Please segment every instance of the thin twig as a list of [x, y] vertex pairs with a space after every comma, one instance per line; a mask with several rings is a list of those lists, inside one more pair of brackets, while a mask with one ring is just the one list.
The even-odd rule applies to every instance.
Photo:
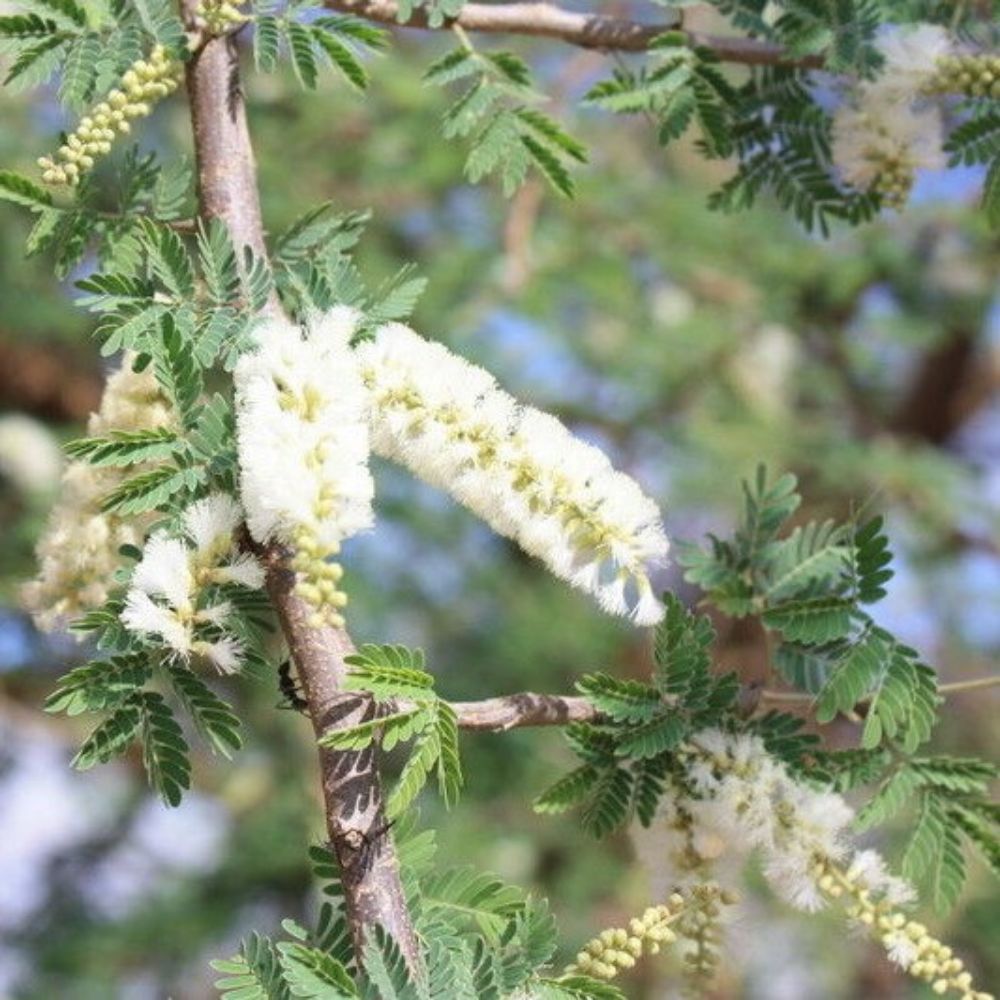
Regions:
[[[1000, 685], [1000, 675], [943, 684], [938, 686], [937, 693], [945, 696], [972, 690], [985, 689]], [[807, 704], [816, 701], [816, 695], [789, 691], [778, 691], [766, 689], [760, 692], [760, 700], [778, 703], [790, 703]], [[858, 704], [863, 704], [872, 699], [867, 698], [859, 700]]]

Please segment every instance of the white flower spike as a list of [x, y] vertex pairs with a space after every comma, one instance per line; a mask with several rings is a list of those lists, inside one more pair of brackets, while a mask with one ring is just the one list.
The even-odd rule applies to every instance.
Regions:
[[555, 417], [519, 404], [498, 386], [490, 374], [402, 325], [390, 324], [357, 348], [364, 379], [371, 393], [372, 446], [377, 454], [400, 462], [424, 480], [448, 492], [502, 534], [545, 563], [558, 576], [595, 596], [604, 611], [629, 617], [640, 626], [657, 624], [664, 612], [649, 583], [648, 569], [664, 560], [669, 547], [657, 506], [631, 478], [615, 470], [601, 450], [573, 436]]
[[306, 330], [285, 321], [270, 320], [258, 328], [259, 349], [242, 357], [235, 370], [241, 491], [251, 534], [258, 542], [277, 541], [296, 550], [294, 565], [299, 574], [297, 593], [313, 606], [312, 624], [343, 626], [341, 611], [347, 599], [337, 586], [343, 571], [333, 560], [343, 540], [372, 525], [373, 484], [368, 467], [369, 446], [367, 398], [349, 342], [358, 315], [351, 309], [338, 309], [308, 322]]

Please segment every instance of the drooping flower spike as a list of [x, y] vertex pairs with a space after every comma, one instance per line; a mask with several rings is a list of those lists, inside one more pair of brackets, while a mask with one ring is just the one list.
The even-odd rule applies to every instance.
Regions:
[[368, 469], [369, 441], [366, 392], [359, 375], [356, 359], [348, 345], [356, 313], [342, 308], [310, 321], [305, 331], [287, 321], [269, 320], [258, 328], [259, 349], [242, 357], [235, 370], [241, 493], [250, 532], [258, 542], [276, 541], [293, 548], [298, 593], [313, 606], [313, 623], [341, 626], [346, 595], [338, 588], [343, 569], [334, 561], [343, 540], [372, 525], [373, 483]]
[[372, 446], [376, 453], [397, 461], [428, 482], [449, 492], [499, 533], [516, 541], [525, 551], [543, 561], [555, 575], [596, 596], [604, 611], [630, 617], [639, 625], [654, 625], [664, 614], [649, 581], [648, 569], [664, 559], [669, 548], [657, 506], [628, 475], [616, 471], [602, 451], [574, 436], [557, 418], [520, 404], [498, 386], [491, 374], [401, 325], [392, 323], [357, 348], [364, 380], [371, 393]]

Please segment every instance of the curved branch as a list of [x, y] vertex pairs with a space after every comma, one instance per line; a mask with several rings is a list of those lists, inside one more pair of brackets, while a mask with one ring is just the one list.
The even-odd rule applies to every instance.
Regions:
[[[500, 4], [467, 3], [454, 18], [445, 19], [440, 26], [430, 24], [427, 12], [424, 8], [415, 9], [405, 24], [399, 21], [399, 4], [394, 0], [325, 0], [325, 6], [332, 10], [399, 27], [427, 29], [438, 28], [447, 29], [456, 25], [469, 32], [507, 34], [552, 38], [585, 48], [625, 52], [645, 52], [654, 39], [678, 25], [635, 22], [621, 18], [573, 12], [545, 2], [506, 3]], [[792, 58], [782, 47], [758, 40], [685, 31], [691, 45], [709, 48], [723, 61], [747, 65], [768, 65], [819, 69], [823, 64], [823, 57], [816, 55]]]
[[[411, 968], [420, 968], [420, 952], [406, 904], [392, 837], [387, 835], [380, 778], [374, 751], [340, 752], [320, 748], [319, 755], [330, 847], [339, 863], [348, 922], [358, 955], [371, 931], [379, 925], [394, 938]], [[235, 44], [231, 36], [208, 40], [187, 64], [187, 82], [194, 134], [200, 212], [205, 217], [222, 219], [236, 244], [263, 256], [265, 249], [255, 165], [247, 124]], [[355, 725], [375, 710], [372, 698], [355, 696], [350, 706], [339, 698], [347, 667], [343, 659], [354, 650], [347, 632], [308, 625], [309, 610], [294, 593], [295, 574], [289, 567], [288, 553], [273, 545], [258, 551], [267, 571], [266, 585], [297, 667], [316, 734], [337, 725]], [[184, 0], [184, 11], [192, 23], [198, 0]], [[267, 307], [273, 313], [281, 310], [275, 296]]]

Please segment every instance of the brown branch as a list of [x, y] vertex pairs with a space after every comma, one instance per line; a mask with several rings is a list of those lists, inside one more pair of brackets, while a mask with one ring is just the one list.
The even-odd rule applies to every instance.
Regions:
[[587, 698], [580, 696], [561, 696], [524, 692], [515, 694], [474, 702], [451, 702], [450, 707], [455, 711], [460, 728], [472, 731], [504, 731], [520, 727], [538, 727], [563, 725], [575, 722], [592, 722], [598, 720], [599, 714]]
[[[446, 29], [456, 25], [469, 32], [511, 34], [558, 39], [585, 48], [631, 52], [645, 52], [656, 37], [678, 27], [674, 24], [639, 23], [621, 18], [567, 11], [548, 2], [495, 4], [467, 3], [455, 18], [446, 19], [439, 27]], [[751, 39], [710, 35], [685, 30], [690, 45], [710, 48], [720, 60], [747, 65], [770, 65], [819, 69], [823, 64], [823, 57], [815, 55], [793, 58], [780, 46]], [[403, 25], [398, 21], [399, 6], [396, 0], [325, 0], [325, 6], [333, 10], [400, 27], [432, 29], [426, 9], [417, 8]]]
[[[319, 756], [330, 846], [340, 866], [348, 922], [358, 955], [369, 933], [379, 924], [394, 938], [411, 968], [420, 968], [419, 948], [406, 906], [392, 837], [386, 835], [382, 793], [375, 752], [337, 752], [321, 748]], [[204, 217], [222, 219], [236, 244], [263, 256], [265, 247], [255, 169], [240, 81], [236, 47], [231, 37], [209, 40], [187, 65], [187, 82], [194, 133], [200, 211]], [[267, 571], [267, 590], [275, 607], [302, 684], [314, 730], [318, 734], [334, 726], [357, 724], [375, 709], [369, 696], [354, 696], [348, 703], [339, 695], [346, 668], [343, 658], [354, 650], [350, 637], [344, 631], [309, 626], [308, 610], [294, 592], [295, 575], [288, 565], [288, 554], [279, 547], [271, 546], [258, 551]], [[185, 14], [191, 19], [198, 0], [184, 0]], [[274, 298], [268, 307], [275, 313], [280, 307]]]

